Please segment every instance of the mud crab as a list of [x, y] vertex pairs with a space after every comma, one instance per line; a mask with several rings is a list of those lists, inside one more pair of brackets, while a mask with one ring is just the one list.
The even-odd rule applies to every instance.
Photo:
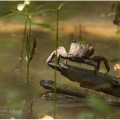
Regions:
[[63, 46], [58, 47], [57, 51], [57, 53], [55, 49], [50, 55], [46, 61], [47, 64], [52, 61], [52, 60], [57, 54], [58, 63], [58, 65], [60, 61], [60, 57], [65, 59], [64, 63], [67, 64], [67, 59], [74, 62], [83, 63], [90, 65], [94, 67], [94, 71], [95, 75], [100, 68], [100, 62], [103, 61], [107, 70], [107, 71], [106, 75], [109, 72], [110, 68], [108, 63], [105, 57], [103, 56], [95, 56], [91, 58], [89, 57], [92, 56], [94, 53], [94, 48], [90, 46], [91, 43], [90, 42], [87, 44], [81, 44], [75, 43], [77, 42], [73, 40], [73, 43], [71, 43], [70, 49], [68, 54]]

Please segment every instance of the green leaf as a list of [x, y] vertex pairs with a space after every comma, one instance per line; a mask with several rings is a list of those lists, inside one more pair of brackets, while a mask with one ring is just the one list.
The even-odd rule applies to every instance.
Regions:
[[115, 15], [117, 13], [115, 12], [113, 13], [108, 14], [108, 16]]
[[68, 2], [67, 0], [66, 2], [62, 2], [59, 6], [58, 9], [60, 10], [62, 6]]
[[44, 28], [46, 28], [51, 30], [55, 32], [56, 32], [54, 28], [50, 25], [45, 23], [32, 23], [32, 24], [40, 26]]
[[25, 5], [24, 3], [22, 4], [18, 4], [17, 8], [20, 12], [21, 11], [24, 9]]
[[11, 11], [9, 11], [1, 18], [6, 18], [11, 16], [16, 13], [14, 12], [16, 11], [9, 10]]
[[105, 115], [110, 113], [110, 106], [104, 101], [98, 98], [96, 98], [92, 96], [93, 97], [88, 97], [87, 100], [89, 104], [93, 107], [94, 107], [94, 109], [98, 110], [101, 114]]
[[25, 16], [29, 18], [29, 16], [23, 12], [17, 11], [8, 11], [5, 16], [1, 17], [4, 18], [6, 18], [12, 16], [14, 14], [20, 14]]
[[37, 43], [35, 38], [34, 36], [33, 48], [35, 49], [37, 45]]
[[33, 14], [32, 16], [36, 16], [40, 14], [41, 12], [46, 11], [56, 11], [56, 9], [45, 9], [41, 10]]
[[[42, 4], [44, 5], [39, 5], [34, 7], [30, 9], [29, 8], [29, 13], [34, 12], [35, 13], [39, 11], [39, 9], [40, 9], [45, 6], [52, 6], [54, 10], [56, 7], [52, 4]], [[44, 10], [44, 9], [43, 8], [43, 10]]]
[[49, 4], [44, 4], [42, 5], [36, 6], [30, 9], [29, 8], [29, 13], [34, 12], [36, 12], [41, 8]]
[[34, 37], [33, 47], [30, 53], [30, 61], [31, 61], [36, 53], [36, 45], [37, 47], [36, 39]]

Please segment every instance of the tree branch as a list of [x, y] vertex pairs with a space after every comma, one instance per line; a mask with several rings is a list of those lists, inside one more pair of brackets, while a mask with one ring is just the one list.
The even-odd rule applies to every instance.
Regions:
[[[110, 104], [120, 106], [120, 98], [118, 97], [113, 96], [102, 92], [100, 92], [86, 88], [73, 86], [66, 84], [56, 84], [56, 92], [61, 94], [56, 94], [58, 95], [63, 94], [68, 95], [68, 96], [64, 96], [64, 102], [67, 98], [68, 99], [69, 94], [71, 96], [74, 98], [73, 101], [75, 100], [79, 101], [80, 100], [84, 100], [80, 98], [86, 98], [87, 95], [88, 97], [91, 96], [99, 98], [102, 100], [103, 100]], [[48, 80], [41, 80], [40, 83], [40, 85], [46, 89], [50, 90], [51, 93], [46, 93], [43, 95], [43, 99], [46, 100], [48, 100], [45, 98], [49, 98], [48, 101], [50, 98], [54, 98], [54, 94], [50, 94], [54, 92], [54, 81]], [[74, 97], [77, 97], [76, 100]], [[50, 87], [45, 87], [48, 86]], [[63, 99], [63, 96], [62, 97]]]
[[[68, 78], [69, 80], [80, 83], [80, 86], [92, 89], [99, 91], [100, 91], [116, 96], [120, 96], [120, 78], [112, 75], [107, 74], [106, 76], [104, 73], [98, 72], [94, 80], [94, 74], [93, 70], [85, 69], [86, 68], [81, 68], [74, 66], [66, 64], [61, 63], [60, 62], [58, 66], [57, 64], [57, 71], [59, 71], [63, 76]], [[52, 63], [47, 64], [52, 68], [55, 69], [55, 65], [56, 64]]]

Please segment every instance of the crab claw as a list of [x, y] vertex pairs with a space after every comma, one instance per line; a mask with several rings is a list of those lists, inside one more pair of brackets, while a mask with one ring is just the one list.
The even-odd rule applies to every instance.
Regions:
[[53, 51], [47, 59], [46, 62], [46, 64], [50, 63], [55, 56], [56, 55], [56, 51], [57, 50]]
[[[46, 64], [50, 63], [55, 56], [57, 55], [57, 61], [58, 65], [60, 61], [60, 57], [61, 57], [65, 59], [68, 59], [68, 55], [64, 47], [62, 46], [61, 46], [56, 49], [58, 50], [54, 50], [47, 59], [46, 62]], [[56, 51], [57, 51], [57, 52], [56, 53]]]

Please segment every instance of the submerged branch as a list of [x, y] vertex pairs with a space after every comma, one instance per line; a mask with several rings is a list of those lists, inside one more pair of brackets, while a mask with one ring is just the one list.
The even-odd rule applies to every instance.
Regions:
[[[88, 88], [95, 90], [100, 91], [116, 96], [120, 96], [120, 78], [112, 75], [107, 74], [106, 76], [104, 73], [98, 72], [94, 80], [94, 74], [93, 70], [85, 69], [86, 68], [81, 68], [74, 66], [66, 64], [60, 63], [61, 64], [57, 65], [57, 72], [58, 70], [61, 74], [62, 75], [68, 78], [69, 80], [80, 83], [80, 86]], [[55, 69], [55, 65], [56, 64], [52, 63], [47, 64], [52, 68]]]
[[[64, 95], [69, 95], [82, 99], [80, 98], [85, 98], [87, 96], [91, 96], [99, 98], [109, 103], [110, 104], [111, 104], [115, 105], [120, 106], [120, 98], [118, 97], [113, 96], [102, 92], [100, 92], [86, 88], [73, 86], [65, 84], [57, 84], [57, 85], [56, 89], [57, 93], [66, 94]], [[49, 80], [41, 80], [40, 83], [41, 86], [45, 88], [50, 90], [52, 93], [54, 89], [53, 84], [54, 86], [53, 81]], [[45, 84], [49, 86], [50, 87], [44, 87], [43, 84], [45, 85]], [[51, 97], [50, 95], [49, 97]]]

